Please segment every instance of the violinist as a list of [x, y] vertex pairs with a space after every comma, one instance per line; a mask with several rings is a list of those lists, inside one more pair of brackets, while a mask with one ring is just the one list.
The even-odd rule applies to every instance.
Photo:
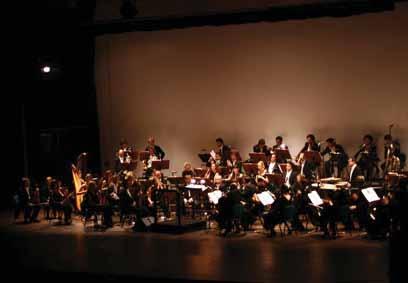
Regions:
[[244, 177], [244, 175], [240, 172], [240, 168], [238, 166], [234, 166], [232, 169], [232, 171], [229, 175], [227, 179], [227, 181], [231, 182], [231, 183], [236, 185], [238, 189], [240, 188], [242, 181]]
[[219, 170], [218, 167], [214, 161], [207, 170], [204, 176], [205, 179], [210, 179], [210, 182], [213, 182], [214, 180], [215, 175], [217, 174]]
[[182, 176], [183, 178], [187, 175], [190, 175], [192, 177], [195, 175], [193, 169], [192, 171], [192, 166], [190, 162], [185, 162], [183, 166]]
[[258, 182], [258, 179], [264, 179], [264, 180], [268, 185], [269, 181], [266, 176], [267, 172], [265, 165], [263, 161], [259, 161], [257, 164], [258, 170], [257, 174], [255, 178], [256, 182]]

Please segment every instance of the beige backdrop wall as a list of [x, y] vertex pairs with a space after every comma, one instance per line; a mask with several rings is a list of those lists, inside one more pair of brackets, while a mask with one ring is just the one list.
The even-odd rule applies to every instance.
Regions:
[[112, 160], [120, 138], [125, 137], [138, 149], [144, 147], [148, 136], [155, 135], [158, 144], [162, 146], [171, 162], [171, 169], [180, 171], [184, 161], [189, 160], [195, 165], [201, 164], [196, 154], [203, 148], [211, 149], [217, 136], [223, 137], [226, 143], [239, 149], [245, 157], [258, 139], [263, 136], [271, 146], [276, 135], [282, 135], [293, 153], [297, 153], [308, 133], [314, 133], [320, 141], [332, 135], [353, 155], [364, 134], [370, 133], [376, 138], [382, 155], [382, 138], [389, 124], [394, 123], [393, 134], [402, 141], [404, 151], [408, 152], [408, 4], [398, 4], [396, 11], [343, 18], [329, 18], [295, 21], [181, 29], [168, 31], [138, 32], [100, 36], [96, 43], [96, 78], [101, 140], [102, 161]]

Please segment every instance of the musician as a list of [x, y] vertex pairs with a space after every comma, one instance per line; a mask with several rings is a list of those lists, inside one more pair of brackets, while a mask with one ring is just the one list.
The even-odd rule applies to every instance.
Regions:
[[129, 158], [131, 158], [132, 149], [129, 145], [126, 139], [121, 139], [120, 141], [120, 145], [119, 150], [122, 150], [124, 152], [125, 156], [125, 158], [131, 157]]
[[373, 141], [373, 137], [367, 134], [363, 138], [363, 143], [358, 151], [354, 156], [357, 161], [357, 163], [363, 172], [366, 180], [370, 180], [375, 177], [374, 174], [374, 170], [377, 170], [377, 174], [378, 172], [377, 163], [379, 160], [376, 146]]
[[37, 219], [41, 207], [40, 206], [40, 190], [38, 184], [35, 184], [32, 191], [30, 191], [31, 197], [31, 203], [30, 201], [31, 207], [31, 211], [30, 222], [35, 223], [41, 222]]
[[308, 136], [307, 134], [306, 141], [304, 147], [303, 147], [298, 155], [299, 156], [301, 152], [302, 153], [306, 151], [320, 151], [320, 147], [316, 140], [315, 136], [313, 134], [309, 134]]
[[222, 176], [220, 174], [216, 173], [214, 177], [214, 183], [213, 190], [219, 190], [223, 192], [226, 191], [227, 188], [223, 182]]
[[267, 156], [271, 155], [270, 154], [270, 149], [266, 144], [265, 139], [261, 138], [256, 145], [253, 146], [253, 152], [258, 153], [263, 153]]
[[227, 181], [228, 181], [236, 185], [239, 190], [240, 186], [240, 185], [244, 177], [244, 176], [241, 172], [239, 167], [238, 166], [234, 166], [232, 169], [232, 171], [229, 175], [227, 179]]
[[130, 161], [129, 156], [126, 156], [126, 152], [122, 149], [121, 148], [118, 152], [118, 155], [115, 161], [115, 172], [119, 173], [124, 171], [127, 170], [128, 166], [130, 163]]
[[24, 223], [26, 224], [30, 223], [31, 217], [31, 206], [30, 208], [31, 192], [30, 182], [29, 178], [23, 178], [21, 187], [18, 189], [17, 194], [17, 199], [16, 207], [14, 213], [15, 222], [18, 218], [21, 210], [23, 210], [24, 218]]
[[299, 173], [303, 176], [304, 176], [307, 181], [310, 181], [314, 179], [314, 172], [315, 168], [313, 164], [314, 163], [310, 161], [305, 159], [303, 153], [301, 153], [299, 159], [298, 164], [299, 162], [300, 171]]
[[148, 147], [147, 150], [149, 152], [149, 156], [148, 160], [145, 160], [143, 161], [144, 165], [144, 172], [145, 178], [149, 178], [152, 176], [153, 172], [152, 164], [154, 160], [155, 161], [159, 160], [158, 156], [155, 154], [154, 147]]
[[271, 174], [283, 174], [283, 172], [281, 168], [278, 163], [276, 154], [274, 153], [272, 153], [270, 157], [270, 161], [268, 167], [268, 173]]
[[238, 167], [241, 172], [243, 170], [241, 161], [240, 161], [236, 152], [231, 152], [230, 159], [231, 160], [227, 160], [227, 166], [231, 168], [236, 167]]
[[276, 149], [289, 150], [287, 145], [283, 143], [283, 140], [282, 136], [278, 136], [274, 139], [276, 140], [276, 144], [272, 147], [272, 150], [275, 151]]
[[215, 175], [217, 174], [219, 170], [218, 167], [214, 161], [207, 170], [204, 176], [205, 179], [210, 179], [211, 182], [215, 181], [214, 180]]
[[46, 217], [45, 217], [47, 220], [50, 219], [50, 214], [49, 216], [50, 209], [49, 200], [50, 202], [50, 197], [52, 189], [52, 177], [48, 176], [46, 179], [45, 183], [42, 187], [40, 191], [40, 199], [41, 203], [45, 203], [44, 209], [45, 211]]
[[[326, 177], [331, 176], [338, 177], [346, 166], [347, 166], [347, 163], [348, 157], [344, 149], [341, 145], [337, 144], [334, 138], [328, 138], [326, 141], [327, 145], [325, 149], [321, 152], [322, 157], [323, 157], [328, 154], [329, 154], [330, 158], [329, 159], [324, 165]], [[336, 175], [336, 171], [337, 169], [337, 173]]]
[[291, 162], [288, 162], [286, 165], [285, 181], [285, 185], [289, 188], [293, 186], [296, 180], [296, 176], [297, 174], [294, 169], [295, 165]]
[[216, 141], [216, 145], [218, 150], [215, 151], [218, 151], [220, 153], [222, 162], [223, 164], [227, 164], [227, 160], [231, 159], [230, 158], [230, 154], [231, 150], [229, 146], [225, 145], [223, 139], [221, 138], [217, 138]]
[[401, 168], [400, 151], [400, 146], [398, 142], [392, 140], [392, 136], [388, 134], [389, 135], [385, 135], [384, 140], [384, 161], [381, 165], [381, 167], [384, 173], [384, 177], [388, 172], [399, 172]]
[[368, 219], [369, 215], [368, 214], [368, 209], [369, 209], [367, 201], [362, 196], [361, 192], [359, 192], [353, 191], [349, 199], [349, 204], [350, 218], [351, 216], [350, 222], [352, 223], [353, 219], [357, 219], [359, 225], [359, 229], [362, 231], [367, 229]]
[[155, 140], [154, 137], [149, 137], [148, 140], [148, 144], [145, 150], [147, 151], [151, 151], [152, 149], [152, 153], [156, 156], [158, 160], [163, 160], [165, 156], [165, 152], [163, 151], [161, 147], [155, 144]]
[[97, 215], [97, 208], [99, 203], [99, 199], [97, 193], [97, 186], [96, 182], [92, 181], [89, 181], [87, 185], [87, 190], [84, 196], [83, 200], [81, 204], [82, 208], [82, 211], [86, 220], [90, 218], [92, 216], [94, 216], [94, 222], [96, 225], [98, 220]]
[[357, 163], [355, 159], [356, 158], [350, 157], [348, 160], [348, 165], [345, 169], [343, 175], [343, 179], [348, 182], [348, 186], [349, 188], [356, 185], [360, 183], [362, 179], [363, 173]]
[[377, 205], [371, 209], [367, 231], [370, 238], [383, 240], [386, 239], [388, 233], [390, 232], [391, 214], [390, 200], [388, 196], [384, 196]]
[[130, 214], [132, 211], [136, 206], [136, 200], [134, 196], [134, 192], [137, 191], [137, 184], [134, 176], [132, 172], [128, 172], [125, 177], [125, 182], [123, 187], [121, 187], [119, 194], [120, 217], [120, 222], [123, 223], [124, 217]]
[[265, 165], [263, 161], [259, 161], [257, 164], [258, 170], [257, 174], [255, 178], [255, 179], [258, 184], [258, 179], [264, 179], [267, 184], [270, 182], [266, 176], [267, 172], [268, 173], [266, 169]]
[[192, 166], [190, 162], [185, 162], [183, 166], [182, 176], [184, 179], [186, 175], [190, 175], [192, 177], [195, 175], [193, 169], [192, 171]]

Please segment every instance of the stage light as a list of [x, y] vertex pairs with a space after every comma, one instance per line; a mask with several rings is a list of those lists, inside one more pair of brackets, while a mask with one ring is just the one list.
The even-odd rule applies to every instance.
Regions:
[[49, 73], [51, 71], [51, 67], [49, 66], [45, 66], [41, 68], [41, 71], [44, 73]]

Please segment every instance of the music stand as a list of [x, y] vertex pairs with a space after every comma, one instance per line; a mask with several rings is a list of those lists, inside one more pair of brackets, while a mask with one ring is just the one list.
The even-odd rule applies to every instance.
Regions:
[[319, 152], [317, 151], [305, 151], [304, 154], [304, 159], [308, 161], [310, 161], [317, 164], [320, 164], [322, 160], [322, 158]]
[[139, 159], [140, 161], [144, 161], [149, 159], [150, 153], [147, 151], [140, 151], [139, 154]]
[[269, 173], [264, 175], [268, 178], [269, 182], [278, 186], [280, 186], [284, 184], [284, 179], [283, 175], [279, 174], [269, 174]]
[[155, 160], [153, 161], [152, 162], [152, 168], [158, 170], [170, 169], [169, 168], [170, 161], [168, 160]]
[[286, 162], [287, 160], [291, 160], [291, 156], [289, 150], [285, 149], [275, 149], [274, 152], [276, 155], [278, 161], [281, 162]]
[[255, 163], [244, 163], [242, 164], [244, 169], [244, 170], [247, 174], [247, 175], [251, 176], [255, 176], [257, 174], [258, 170], [257, 164]]
[[256, 163], [260, 162], [258, 161], [263, 161], [266, 166], [267, 160], [265, 153], [258, 153], [252, 152], [254, 153], [249, 153], [250, 158], [251, 162]]
[[167, 177], [167, 179], [171, 185], [173, 185], [177, 187], [182, 184], [184, 183], [184, 178], [180, 176], [171, 176]]
[[194, 172], [196, 177], [204, 177], [205, 173], [206, 173], [206, 169], [200, 168], [194, 168]]

